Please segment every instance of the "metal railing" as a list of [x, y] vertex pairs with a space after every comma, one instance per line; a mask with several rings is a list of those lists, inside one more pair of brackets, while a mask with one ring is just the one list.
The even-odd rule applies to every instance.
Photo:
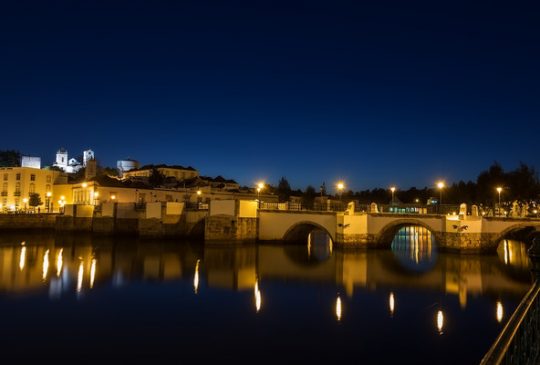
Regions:
[[524, 365], [530, 365], [537, 364], [540, 359], [540, 246], [540, 242], [536, 238], [528, 252], [531, 259], [533, 266], [532, 270], [535, 277], [534, 283], [522, 300], [517, 308], [490, 349], [481, 361], [481, 365], [497, 365], [501, 364]]
[[[422, 205], [418, 204], [414, 205], [394, 204], [377, 204], [377, 212], [382, 213], [409, 214], [441, 214], [445, 215], [451, 213], [459, 213], [459, 206], [451, 204], [441, 205]], [[312, 204], [306, 205], [299, 203], [295, 203], [287, 202], [283, 203], [273, 202], [261, 202], [258, 209], [265, 210], [296, 211], [335, 212], [342, 212], [346, 210], [349, 202], [332, 201], [330, 204], [326, 203], [322, 204], [316, 202]], [[371, 212], [371, 204], [367, 204], [355, 202], [355, 212]]]

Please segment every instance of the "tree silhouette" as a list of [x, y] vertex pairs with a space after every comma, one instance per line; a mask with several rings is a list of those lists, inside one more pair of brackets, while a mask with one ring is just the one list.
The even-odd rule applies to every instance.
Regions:
[[292, 191], [289, 183], [285, 177], [282, 177], [279, 181], [278, 185], [277, 190], [278, 197], [280, 202], [284, 202], [288, 201]]
[[34, 208], [43, 204], [39, 193], [31, 193], [29, 196], [29, 206], [34, 207]]

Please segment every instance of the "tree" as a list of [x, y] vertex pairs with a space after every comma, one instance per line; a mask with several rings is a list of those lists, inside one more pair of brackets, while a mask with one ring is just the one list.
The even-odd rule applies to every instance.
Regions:
[[0, 153], [0, 167], [16, 167], [20, 166], [21, 158], [21, 154], [19, 151], [13, 150], [1, 150]]
[[302, 196], [302, 206], [308, 209], [312, 209], [313, 207], [314, 200], [316, 195], [316, 192], [313, 186], [309, 185], [303, 193]]
[[282, 177], [279, 181], [278, 185], [277, 190], [278, 197], [280, 202], [284, 202], [288, 201], [292, 191], [289, 183], [285, 177]]
[[166, 177], [155, 168], [152, 168], [152, 172], [148, 180], [149, 184], [153, 187], [162, 186], [165, 182]]
[[29, 196], [29, 206], [34, 208], [43, 204], [39, 193], [31, 193]]

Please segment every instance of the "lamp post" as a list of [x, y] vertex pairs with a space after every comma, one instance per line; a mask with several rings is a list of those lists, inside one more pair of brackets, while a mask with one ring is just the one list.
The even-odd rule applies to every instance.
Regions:
[[197, 209], [199, 209], [200, 208], [202, 191], [200, 190], [201, 189], [197, 190], [196, 195], [197, 193]]
[[499, 186], [499, 187], [496, 188], [496, 190], [498, 193], [498, 206], [499, 214], [500, 216], [501, 204], [501, 193], [503, 189], [503, 188]]
[[99, 192], [97, 191], [95, 191], [93, 195], [94, 201], [94, 205], [97, 205], [97, 201], [99, 198]]
[[394, 186], [390, 187], [391, 195], [391, 203], [393, 206], [394, 202], [394, 194], [396, 190], [396, 188], [397, 187]]
[[257, 196], [258, 208], [259, 210], [261, 206], [260, 201], [260, 193], [263, 189], [265, 187], [265, 183], [264, 182], [261, 182], [257, 183]]
[[28, 198], [23, 198], [24, 208], [25, 213], [27, 212], [27, 208]]
[[339, 194], [340, 204], [340, 209], [342, 209], [342, 193], [345, 188], [345, 185], [343, 181], [339, 181], [336, 186]]
[[439, 207], [439, 215], [441, 212], [442, 200], [442, 196], [443, 190], [445, 186], [445, 185], [444, 181], [441, 181], [437, 182], [437, 188], [438, 188], [440, 192]]
[[50, 202], [52, 194], [49, 190], [47, 193], [46, 191], [46, 201], [47, 213], [50, 213]]

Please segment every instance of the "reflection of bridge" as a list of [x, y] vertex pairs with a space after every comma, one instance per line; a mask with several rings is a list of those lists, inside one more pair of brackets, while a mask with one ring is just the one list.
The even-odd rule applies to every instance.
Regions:
[[359, 213], [354, 211], [354, 205], [350, 205], [349, 209], [343, 213], [294, 211], [263, 210], [259, 211], [258, 239], [264, 241], [280, 240], [291, 241], [305, 241], [308, 233], [315, 229], [325, 230], [336, 244], [346, 246], [381, 247], [389, 247], [397, 231], [403, 226], [414, 225], [426, 228], [433, 234], [439, 246], [444, 249], [466, 252], [494, 251], [499, 241], [509, 233], [518, 231], [529, 236], [540, 231], [540, 220], [531, 218], [504, 218], [463, 215], [405, 214], [379, 213]]
[[404, 265], [398, 254], [388, 250], [341, 250], [329, 253], [326, 258], [316, 257], [306, 246], [284, 245], [200, 246], [150, 244], [118, 243], [114, 244], [78, 237], [72, 241], [65, 238], [31, 238], [24, 244], [0, 245], [0, 293], [26, 293], [47, 290], [52, 297], [56, 297], [66, 290], [80, 294], [109, 282], [118, 285], [126, 284], [131, 281], [162, 281], [184, 279], [205, 281], [205, 286], [238, 290], [252, 290], [257, 281], [283, 280], [343, 286], [350, 296], [358, 289], [384, 288], [393, 289], [406, 288], [442, 292], [458, 296], [461, 304], [466, 306], [467, 296], [473, 294], [507, 294], [521, 296], [529, 286], [528, 267], [524, 266], [521, 260], [526, 259], [526, 253], [517, 245], [510, 244], [501, 251], [501, 257], [489, 256], [462, 256], [450, 254], [439, 255], [432, 266], [421, 272], [411, 270], [410, 265]]

